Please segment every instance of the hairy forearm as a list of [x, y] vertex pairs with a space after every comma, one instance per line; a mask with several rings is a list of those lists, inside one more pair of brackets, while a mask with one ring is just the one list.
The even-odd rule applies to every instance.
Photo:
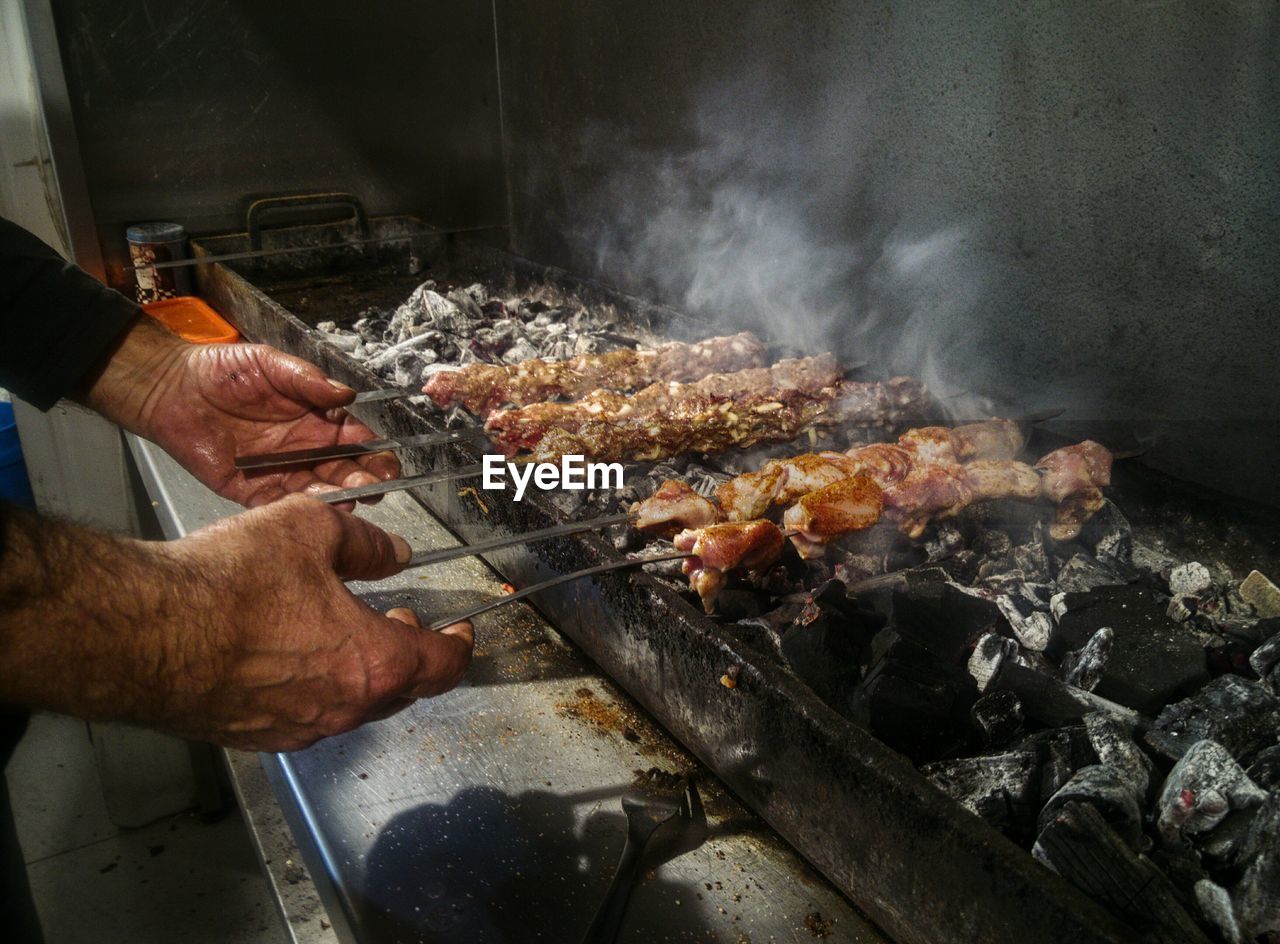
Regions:
[[31, 708], [45, 708], [93, 719], [147, 720], [172, 686], [182, 644], [175, 628], [183, 623], [184, 591], [195, 592], [198, 579], [156, 544], [115, 537], [67, 523], [43, 518], [11, 508], [0, 509], [0, 550], [0, 702]]

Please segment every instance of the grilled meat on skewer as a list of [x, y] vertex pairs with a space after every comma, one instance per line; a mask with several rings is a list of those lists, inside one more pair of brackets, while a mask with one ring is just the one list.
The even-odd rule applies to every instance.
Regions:
[[598, 461], [653, 461], [691, 451], [712, 453], [764, 443], [785, 442], [813, 427], [833, 425], [862, 426], [895, 426], [925, 411], [930, 398], [921, 384], [908, 378], [896, 378], [884, 383], [845, 383], [810, 394], [795, 389], [758, 391], [730, 399], [704, 395], [681, 397], [652, 412], [592, 418], [573, 433], [553, 429], [541, 438], [533, 452], [534, 460], [552, 461], [563, 455], [583, 455]]
[[1062, 541], [1074, 539], [1088, 519], [1102, 507], [1103, 497], [1100, 489], [1110, 484], [1113, 456], [1106, 448], [1095, 442], [1087, 440], [1049, 453], [1037, 462], [1035, 467], [1043, 473], [1041, 486], [1044, 496], [1058, 505], [1055, 522], [1050, 528], [1050, 537]]
[[944, 427], [931, 427], [909, 430], [900, 437], [898, 444], [877, 444], [852, 448], [847, 453], [825, 452], [772, 460], [759, 471], [740, 475], [720, 486], [715, 493], [729, 520], [748, 520], [764, 516], [772, 505], [791, 505], [803, 495], [845, 478], [858, 475], [870, 476], [881, 488], [887, 488], [905, 479], [913, 470], [922, 466], [956, 462], [956, 456], [994, 460], [1010, 458], [1021, 450], [1024, 438], [1017, 424], [1010, 420], [995, 419], [949, 429]]
[[482, 417], [506, 402], [520, 406], [559, 397], [578, 398], [597, 389], [633, 390], [661, 380], [688, 381], [714, 373], [761, 366], [767, 362], [765, 347], [752, 333], [745, 332], [732, 336], [712, 338], [690, 344], [672, 342], [650, 350], [621, 349], [603, 354], [584, 354], [561, 361], [534, 359], [511, 365], [473, 364], [458, 370], [435, 373], [422, 389], [441, 408], [459, 404]]
[[[707, 405], [731, 404], [759, 397], [761, 391], [776, 391], [780, 394], [799, 394], [825, 403], [832, 398], [840, 376], [836, 362], [829, 354], [819, 357], [783, 360], [769, 367], [745, 369], [730, 373], [713, 373], [693, 383], [661, 382], [652, 384], [633, 394], [622, 394], [602, 389], [596, 390], [579, 400], [569, 403], [546, 402], [491, 412], [485, 427], [495, 445], [511, 456], [522, 450], [535, 450], [544, 436], [554, 429], [574, 434], [598, 420], [633, 423], [669, 412], [678, 415], [697, 412]], [[767, 405], [771, 398], [766, 394], [755, 403], [757, 407]]]
[[866, 476], [860, 475], [838, 481], [803, 496], [784, 513], [783, 523], [788, 531], [794, 531], [791, 540], [802, 558], [821, 556], [825, 545], [840, 536], [872, 527], [881, 517], [883, 506], [883, 492], [876, 482]]
[[685, 483], [677, 480], [666, 480], [650, 498], [634, 504], [631, 510], [634, 516], [633, 526], [641, 532], [661, 537], [671, 537], [681, 530], [692, 528], [701, 528], [723, 521], [723, 514], [717, 505], [700, 495]]
[[726, 583], [728, 572], [735, 569], [758, 570], [776, 561], [785, 545], [784, 536], [776, 524], [767, 520], [715, 524], [698, 529], [684, 530], [674, 537], [676, 550], [690, 552], [695, 555], [684, 562], [682, 571], [689, 576], [691, 586], [699, 595], [707, 613], [714, 612], [714, 600]]

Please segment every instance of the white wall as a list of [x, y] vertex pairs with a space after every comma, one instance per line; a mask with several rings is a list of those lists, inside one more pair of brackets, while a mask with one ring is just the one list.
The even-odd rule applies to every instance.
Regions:
[[0, 214], [30, 230], [50, 245], [67, 254], [69, 244], [65, 234], [62, 212], [43, 127], [28, 45], [28, 38], [21, 0], [0, 0]]

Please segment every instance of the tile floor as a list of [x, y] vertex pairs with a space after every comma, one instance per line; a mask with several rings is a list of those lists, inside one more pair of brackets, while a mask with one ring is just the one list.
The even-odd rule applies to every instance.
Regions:
[[194, 814], [177, 814], [138, 829], [120, 830], [109, 820], [84, 722], [45, 713], [34, 718], [7, 771], [17, 827], [48, 944], [113, 941], [128, 941], [134, 944], [181, 941], [185, 944], [260, 942], [264, 944], [285, 944], [288, 940], [239, 812], [233, 809], [216, 822], [206, 823]]

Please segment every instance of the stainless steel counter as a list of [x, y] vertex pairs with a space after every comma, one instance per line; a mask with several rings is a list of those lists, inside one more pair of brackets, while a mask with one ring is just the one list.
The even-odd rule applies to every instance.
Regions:
[[[226, 753], [236, 791], [287, 923], [299, 944], [326, 942], [575, 941], [582, 937], [603, 895], [626, 838], [620, 796], [651, 771], [696, 776], [706, 813], [706, 828], [683, 833], [680, 844], [649, 861], [633, 896], [619, 941], [785, 942], [885, 940], [854, 908], [638, 709], [630, 699], [528, 606], [515, 603], [476, 620], [477, 652], [469, 676], [459, 688], [388, 719], [289, 755]], [[350, 586], [377, 609], [403, 604], [430, 618], [503, 592], [497, 577], [480, 561], [469, 559], [405, 573], [386, 581]], [[175, 538], [238, 509], [210, 494], [158, 449], [130, 436], [130, 445], [167, 537]], [[456, 540], [410, 497], [394, 495], [359, 513], [420, 547], [451, 546]]]

